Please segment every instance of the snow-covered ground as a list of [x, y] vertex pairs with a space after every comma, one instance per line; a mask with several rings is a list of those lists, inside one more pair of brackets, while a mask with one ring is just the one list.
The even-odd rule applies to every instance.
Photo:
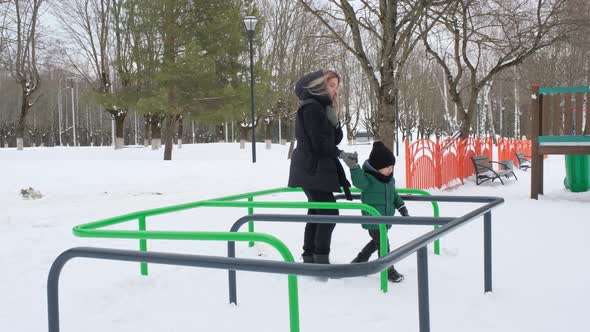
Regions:
[[[134, 211], [265, 189], [286, 186], [288, 174], [287, 146], [273, 145], [271, 151], [258, 144], [257, 164], [252, 165], [250, 149], [240, 150], [238, 144], [209, 144], [205, 145], [186, 145], [174, 151], [174, 161], [161, 161], [163, 151], [132, 147], [117, 151], [107, 148], [29, 148], [22, 151], [0, 148], [0, 331], [35, 332], [47, 330], [46, 299], [46, 277], [51, 263], [59, 253], [74, 246], [89, 246], [138, 249], [137, 241], [127, 240], [77, 238], [72, 235], [72, 226]], [[429, 249], [431, 331], [589, 331], [586, 318], [590, 293], [587, 247], [590, 224], [590, 193], [570, 193], [563, 188], [564, 167], [563, 156], [550, 156], [545, 165], [545, 194], [537, 201], [529, 200], [530, 173], [517, 171], [518, 181], [477, 186], [473, 182], [439, 194], [503, 196], [507, 202], [493, 211], [493, 293], [483, 294], [483, 226], [480, 218], [442, 239], [442, 255], [436, 257]], [[244, 272], [238, 272], [238, 307], [227, 303], [227, 272], [217, 270], [151, 265], [149, 277], [140, 277], [138, 264], [78, 259], [66, 264], [60, 283], [61, 331], [288, 331], [287, 276]], [[413, 254], [396, 266], [407, 277], [402, 284], [391, 284], [389, 294], [380, 293], [378, 275], [322, 282], [308, 277], [299, 278], [301, 331], [418, 331], [416, 259]], [[203, 208], [148, 219], [148, 229], [201, 230], [226, 230], [246, 210]], [[331, 261], [342, 263], [350, 261], [368, 240], [368, 234], [357, 225], [338, 225], [333, 236]], [[148, 248], [155, 251], [225, 255], [225, 244], [170, 241], [149, 241]], [[300, 254], [304, 226], [300, 224], [272, 224], [256, 223], [256, 230], [277, 236], [287, 244], [296, 257]], [[393, 246], [398, 246], [427, 231], [429, 227], [393, 227], [390, 236]], [[262, 244], [251, 248], [239, 243], [237, 257], [281, 259], [273, 249]], [[477, 205], [441, 203], [441, 216], [458, 216]], [[45, 195], [41, 200], [23, 200], [19, 190], [31, 186]], [[431, 215], [429, 204], [409, 202], [411, 215]], [[395, 170], [398, 186], [405, 187], [404, 163], [401, 155]], [[285, 194], [267, 198], [271, 200], [304, 201], [303, 194]], [[370, 145], [340, 147], [358, 151], [361, 159], [368, 157]], [[131, 223], [119, 228], [136, 228], [137, 224]]]

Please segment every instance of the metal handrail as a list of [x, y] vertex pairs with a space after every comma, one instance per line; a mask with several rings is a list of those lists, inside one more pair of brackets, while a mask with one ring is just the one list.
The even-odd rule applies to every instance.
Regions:
[[[174, 232], [146, 231], [145, 217], [200, 207], [248, 207], [250, 215], [254, 208], [329, 209], [344, 209], [364, 211], [374, 216], [381, 215], [374, 207], [362, 203], [336, 202], [278, 202], [228, 201], [232, 199], [243, 198], [256, 192], [222, 198], [218, 200], [207, 200], [143, 211], [106, 219], [76, 226], [72, 229], [75, 236], [83, 237], [118, 238], [140, 239], [140, 250], [147, 251], [147, 239], [191, 240], [190, 236], [186, 236], [191, 232], [179, 231]], [[110, 226], [135, 219], [139, 219], [139, 231], [103, 230], [97, 229], [103, 227]], [[381, 244], [380, 251], [382, 255], [387, 254], [387, 232], [385, 224], [379, 225]], [[383, 271], [381, 275], [381, 288], [385, 293], [388, 289], [387, 272]], [[260, 192], [264, 194], [279, 192], [284, 189], [291, 191], [297, 188], [280, 188]], [[141, 263], [141, 275], [147, 275], [147, 263]], [[248, 231], [253, 232], [253, 225]]]
[[[124, 256], [134, 256], [134, 251], [121, 251], [116, 256], [117, 250], [111, 249], [103, 249], [101, 250], [111, 251], [112, 256], [94, 256], [91, 254], [94, 248], [77, 248], [77, 251], [71, 249], [61, 254], [54, 262], [51, 267], [48, 279], [48, 304], [49, 332], [59, 332], [58, 282], [61, 271], [66, 262], [75, 257], [101, 258], [115, 260], [131, 260], [143, 263], [152, 262], [150, 259], [143, 260], [127, 259], [123, 259]], [[251, 241], [265, 243], [275, 248], [282, 256], [285, 262], [294, 262], [293, 256], [285, 244], [275, 237], [271, 235], [259, 233], [239, 233], [217, 232], [187, 232], [191, 240], [228, 241]], [[288, 279], [290, 332], [299, 332], [299, 309], [297, 276], [289, 274]], [[158, 232], [159, 239], [166, 239], [170, 236], [169, 232]], [[181, 258], [190, 260], [191, 255], [181, 255], [171, 261], [182, 261]], [[167, 258], [159, 262], [167, 265]], [[184, 264], [174, 263], [174, 265], [186, 265]], [[196, 265], [188, 264], [188, 266], [200, 266]], [[142, 255], [146, 252], [139, 251]]]
[[[349, 216], [327, 215], [293, 215], [271, 214], [254, 214], [239, 218], [230, 228], [230, 232], [238, 232], [241, 226], [251, 221], [279, 222], [314, 223], [362, 224], [368, 224], [377, 225], [381, 224], [392, 225], [444, 225], [449, 223], [456, 219], [451, 217], [441, 217], [437, 218], [429, 217], [393, 217], [381, 216], [377, 217], [365, 216]], [[229, 303], [237, 304], [236, 270], [228, 270], [229, 294]], [[229, 240], [228, 245], [228, 257], [235, 257], [235, 242]]]
[[[451, 202], [486, 203], [485, 205], [451, 221], [439, 219], [447, 224], [423, 235], [401, 246], [373, 261], [354, 264], [333, 264], [329, 265], [232, 258], [148, 252], [94, 248], [73, 248], [61, 254], [53, 264], [48, 279], [48, 308], [49, 332], [59, 332], [58, 283], [61, 269], [68, 260], [75, 257], [83, 257], [116, 260], [205, 267], [218, 269], [251, 271], [295, 275], [304, 275], [340, 278], [361, 276], [380, 272], [417, 251], [420, 332], [430, 332], [427, 257], [426, 247], [429, 243], [453, 231], [479, 216], [484, 215], [484, 292], [492, 291], [491, 230], [491, 209], [503, 203], [504, 198], [494, 197], [428, 196], [430, 197], [412, 197], [416, 201], [426, 201], [431, 200]], [[425, 217], [380, 217], [370, 221], [371, 217], [362, 217], [362, 223], [390, 223], [408, 221], [415, 218], [421, 219]], [[317, 222], [335, 222], [329, 218], [335, 218], [351, 224], [353, 218], [361, 218], [356, 216], [315, 216]], [[249, 241], [249, 233], [217, 233], [228, 235], [229, 240]], [[432, 218], [433, 223], [437, 222], [436, 218]]]

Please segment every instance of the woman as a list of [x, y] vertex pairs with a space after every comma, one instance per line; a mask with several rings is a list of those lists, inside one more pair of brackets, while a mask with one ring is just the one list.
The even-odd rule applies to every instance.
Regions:
[[[295, 92], [300, 101], [297, 113], [296, 126], [296, 134], [297, 146], [292, 155], [288, 187], [302, 187], [307, 197], [309, 202], [336, 202], [333, 192], [341, 192], [342, 186], [348, 199], [353, 199], [350, 195], [350, 184], [347, 180], [342, 166], [337, 158], [355, 158], [356, 153], [349, 153], [339, 150], [337, 146], [343, 138], [343, 133], [337, 117], [337, 93], [340, 82], [340, 77], [336, 72], [329, 70], [318, 70], [302, 77], [296, 84]], [[316, 263], [329, 264], [329, 258], [331, 237], [335, 224], [325, 224], [306, 223], [302, 258], [305, 263]], [[339, 211], [335, 209], [308, 209], [308, 215], [338, 215]]]

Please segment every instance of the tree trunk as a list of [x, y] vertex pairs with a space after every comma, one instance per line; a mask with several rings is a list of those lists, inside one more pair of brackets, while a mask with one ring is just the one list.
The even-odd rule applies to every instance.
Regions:
[[225, 143], [225, 136], [224, 129], [225, 129], [223, 124], [220, 124], [215, 126], [216, 138], [217, 142], [221, 143]]
[[[466, 111], [459, 108], [459, 112], [461, 118], [460, 133], [460, 138], [464, 139], [468, 138], [471, 132], [471, 126], [474, 114], [476, 113], [477, 107], [477, 97], [479, 91], [475, 90], [471, 90], [470, 93], [468, 106]], [[464, 104], [459, 103], [460, 108]]]
[[172, 160], [172, 155], [175, 127], [178, 117], [176, 114], [167, 114], [164, 121], [165, 125], [165, 138], [164, 136], [165, 141], [164, 160]]
[[25, 94], [23, 90], [20, 116], [19, 117], [16, 128], [17, 150], [24, 150], [24, 136], [26, 116], [27, 116], [29, 109], [29, 103]]
[[113, 115], [115, 122], [115, 141], [114, 148], [117, 149], [122, 149], [124, 145], [124, 123], [127, 113], [127, 111], [114, 111]]
[[158, 118], [153, 118], [151, 122], [150, 121], [151, 130], [151, 134], [152, 150], [158, 150], [161, 146], [161, 132], [162, 130], [160, 117], [156, 117]]
[[380, 94], [378, 109], [378, 139], [382, 141], [391, 151], [394, 151], [395, 118], [394, 109], [395, 104], [393, 98], [389, 98], [383, 91], [383, 90], [387, 89], [387, 85], [384, 85]]
[[351, 145], [356, 143], [356, 139], [353, 131], [352, 128], [348, 122], [346, 125], [347, 136], [348, 144], [349, 145]]
[[291, 123], [290, 139], [290, 143], [288, 153], [287, 159], [291, 159], [292, 154], [295, 147], [295, 120], [292, 120]]
[[247, 136], [248, 128], [244, 127], [240, 127], [240, 131], [239, 129], [240, 135], [240, 149], [245, 149], [246, 138]]
[[266, 149], [271, 149], [272, 139], [272, 127], [274, 124], [274, 122], [273, 121], [269, 121], [269, 122], [265, 124], [265, 129], [264, 127], [265, 133], [265, 145]]
[[461, 124], [460, 127], [460, 137], [461, 139], [465, 139], [469, 137], [470, 131], [471, 118], [472, 112], [459, 111]]
[[182, 147], [183, 137], [183, 128], [184, 130], [183, 123], [183, 118], [181, 117], [179, 117], [178, 124], [178, 135], [177, 144], [179, 149], [183, 148]]
[[519, 139], [521, 138], [520, 131], [520, 117], [519, 102], [520, 104], [519, 97], [519, 91], [518, 87], [519, 81], [519, 74], [518, 67], [514, 66], [514, 81], [515, 79], [514, 86], [514, 137], [515, 139]]
[[150, 145], [151, 143], [151, 120], [151, 116], [147, 115], [144, 118], [144, 147], [146, 147]]
[[25, 129], [24, 118], [23, 120], [22, 117], [18, 119], [16, 130], [16, 134], [17, 150], [23, 150], [24, 148], [24, 127]]

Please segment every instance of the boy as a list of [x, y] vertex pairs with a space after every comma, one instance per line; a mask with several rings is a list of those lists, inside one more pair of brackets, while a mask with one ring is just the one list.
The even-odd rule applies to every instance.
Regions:
[[[343, 160], [350, 169], [353, 185], [361, 190], [361, 198], [362, 202], [371, 206], [378, 210], [382, 216], [393, 216], [396, 208], [402, 216], [409, 216], [408, 211], [403, 200], [397, 193], [395, 187], [395, 181], [393, 177], [393, 168], [395, 164], [395, 158], [392, 152], [380, 141], [375, 141], [368, 160], [363, 163], [362, 170], [353, 155]], [[362, 227], [368, 230], [371, 239], [352, 262], [353, 263], [367, 262], [372, 254], [380, 248], [379, 225], [363, 224]], [[393, 266], [388, 269], [388, 280], [392, 282], [400, 282], [404, 279], [403, 275], [396, 271]], [[364, 210], [362, 215], [368, 215]], [[389, 251], [389, 242], [386, 249]], [[388, 230], [392, 225], [387, 225]]]

